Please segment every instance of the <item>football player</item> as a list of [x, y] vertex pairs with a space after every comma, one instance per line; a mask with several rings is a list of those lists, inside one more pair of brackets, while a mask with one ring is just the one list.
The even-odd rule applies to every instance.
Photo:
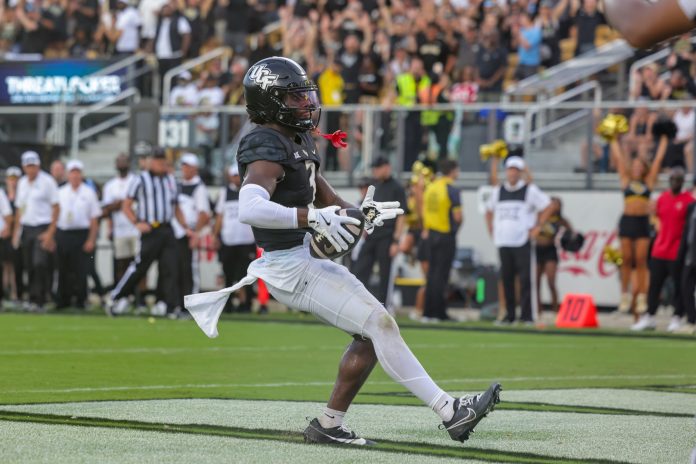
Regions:
[[[243, 81], [247, 111], [251, 120], [258, 125], [240, 141], [237, 158], [243, 181], [239, 196], [239, 220], [252, 226], [257, 245], [265, 250], [263, 256], [248, 267], [248, 276], [263, 279], [272, 295], [282, 304], [314, 314], [317, 318], [352, 335], [354, 339], [343, 354], [334, 388], [327, 405], [321, 414], [312, 420], [304, 432], [306, 442], [366, 445], [375, 443], [360, 437], [343, 425], [344, 415], [378, 360], [389, 376], [409, 390], [439, 415], [453, 440], [463, 441], [499, 400], [500, 384], [494, 383], [482, 394], [454, 398], [436, 385], [402, 339], [397, 324], [385, 309], [345, 267], [332, 261], [312, 258], [309, 251], [310, 232], [317, 231], [329, 240], [337, 250], [347, 250], [355, 239], [342, 225], [347, 223], [359, 225], [359, 220], [338, 214], [339, 208], [355, 208], [338, 196], [319, 171], [320, 159], [311, 133], [317, 128], [321, 111], [317, 96], [317, 86], [309, 80], [304, 69], [289, 58], [272, 57], [259, 61], [249, 69]], [[364, 218], [367, 232], [402, 213], [397, 202], [382, 203], [373, 201], [368, 194], [361, 207], [377, 213]], [[212, 317], [194, 315], [202, 329]]]
[[696, 27], [694, 20], [696, 16], [696, 0], [604, 0], [604, 13], [608, 23], [619, 31], [631, 45], [640, 48], [648, 48], [661, 41], [689, 31]]

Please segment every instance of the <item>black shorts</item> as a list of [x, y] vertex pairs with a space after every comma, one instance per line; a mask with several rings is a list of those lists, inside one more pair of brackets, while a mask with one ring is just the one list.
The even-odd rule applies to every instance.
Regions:
[[234, 282], [237, 282], [246, 276], [248, 266], [256, 257], [256, 244], [240, 245], [232, 246], [222, 245], [218, 254], [219, 260], [222, 264], [223, 270], [228, 285]]
[[685, 150], [686, 142], [680, 143], [674, 143], [670, 142], [662, 164], [663, 168], [670, 168], [677, 167], [686, 168], [685, 157], [684, 148]]
[[419, 230], [414, 230], [409, 233], [413, 233], [414, 241], [416, 248], [416, 259], [420, 262], [429, 262], [429, 253], [427, 241], [422, 239], [421, 235], [423, 231]]
[[544, 246], [536, 246], [536, 260], [538, 265], [542, 265], [548, 262], [558, 262], [559, 260], [557, 250], [555, 245], [548, 245]]
[[649, 218], [649, 216], [634, 216], [622, 215], [621, 219], [620, 219], [618, 232], [620, 238], [637, 239], [646, 238], [650, 238], [651, 234], [651, 228]]

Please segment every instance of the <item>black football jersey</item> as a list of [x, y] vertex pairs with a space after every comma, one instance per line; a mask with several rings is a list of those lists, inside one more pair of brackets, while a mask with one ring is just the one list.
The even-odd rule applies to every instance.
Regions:
[[[270, 200], [287, 207], [306, 208], [314, 202], [316, 191], [316, 174], [320, 165], [320, 160], [314, 140], [309, 133], [298, 133], [296, 139], [292, 140], [274, 129], [258, 125], [240, 141], [237, 157], [241, 177], [245, 178], [247, 166], [252, 162], [262, 160], [278, 163], [284, 168], [284, 176], [278, 183]], [[270, 229], [251, 227], [258, 246], [268, 251], [287, 249], [303, 244], [305, 233], [313, 231], [309, 228], [291, 229]]]

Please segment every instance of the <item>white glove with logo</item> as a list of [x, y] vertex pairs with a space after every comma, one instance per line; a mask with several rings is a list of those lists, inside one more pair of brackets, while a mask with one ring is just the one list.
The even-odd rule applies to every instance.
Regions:
[[404, 210], [400, 208], [400, 204], [398, 201], [388, 202], [377, 202], [373, 200], [375, 186], [369, 186], [364, 200], [361, 206], [361, 210], [365, 218], [365, 226], [364, 230], [370, 235], [376, 226], [379, 227], [383, 226], [385, 220], [395, 219], [399, 215], [404, 214]]
[[341, 216], [336, 213], [340, 210], [340, 206], [332, 206], [320, 209], [310, 208], [308, 211], [307, 219], [310, 227], [324, 236], [337, 251], [341, 251], [348, 250], [349, 244], [355, 241], [350, 232], [343, 227], [343, 224], [351, 224], [359, 226], [360, 220], [347, 216]]

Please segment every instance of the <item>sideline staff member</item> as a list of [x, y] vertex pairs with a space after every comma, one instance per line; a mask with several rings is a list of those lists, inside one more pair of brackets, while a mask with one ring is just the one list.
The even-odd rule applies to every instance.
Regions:
[[451, 160], [443, 160], [440, 165], [441, 176], [426, 187], [423, 202], [423, 219], [425, 232], [427, 236], [426, 242], [429, 258], [429, 265], [426, 282], [424, 314], [423, 322], [451, 320], [446, 311], [447, 304], [445, 296], [451, 269], [456, 250], [456, 235], [463, 218], [461, 207], [460, 191], [452, 185], [459, 174], [458, 162]]
[[[137, 175], [128, 190], [127, 197], [123, 200], [122, 211], [141, 233], [141, 244], [140, 251], [128, 268], [124, 275], [111, 293], [112, 303], [106, 306], [110, 316], [123, 313], [128, 305], [128, 297], [132, 295], [138, 283], [146, 273], [153, 262], [157, 259], [161, 272], [158, 278], [158, 288], [162, 288], [162, 294], [165, 299], [166, 309], [161, 305], [156, 305], [153, 315], [164, 316], [167, 310], [173, 311], [179, 303], [177, 244], [171, 224], [172, 219], [176, 216], [178, 221], [183, 224], [187, 235], [192, 235], [192, 231], [185, 226], [186, 222], [177, 204], [177, 188], [175, 179], [168, 171], [166, 155], [161, 147], [152, 147], [147, 170]], [[137, 203], [137, 212], [133, 211], [133, 202]]]
[[57, 223], [57, 232], [56, 236], [58, 273], [58, 290], [57, 309], [69, 307], [74, 297], [75, 306], [84, 309], [87, 297], [87, 278], [90, 267], [90, 260], [95, 247], [98, 230], [98, 220], [102, 214], [96, 192], [85, 184], [82, 177], [83, 163], [77, 160], [72, 160], [67, 163], [67, 183], [60, 188], [58, 193], [60, 214]]
[[41, 171], [39, 155], [33, 151], [28, 151], [22, 154], [21, 161], [25, 175], [18, 182], [16, 203], [17, 207], [13, 239], [13, 244], [16, 249], [21, 244], [23, 253], [24, 269], [28, 272], [30, 290], [28, 310], [43, 310], [47, 295], [50, 290], [50, 254], [55, 251], [55, 244], [54, 240], [59, 209], [58, 202], [58, 187], [56, 181], [47, 173]]
[[[493, 236], [494, 243], [499, 251], [501, 270], [501, 278], [503, 283], [507, 316], [502, 322], [510, 324], [515, 321], [516, 296], [515, 283], [517, 276], [520, 281], [520, 293], [521, 321], [532, 324], [538, 317], [536, 296], [532, 295], [537, 286], [531, 280], [535, 278], [534, 269], [536, 259], [532, 241], [540, 232], [540, 225], [546, 223], [553, 211], [551, 199], [535, 185], [526, 183], [521, 177], [525, 167], [525, 161], [519, 156], [509, 156], [505, 162], [505, 171], [506, 181], [493, 191], [487, 209], [486, 218], [489, 234]], [[498, 162], [494, 159], [490, 162]]]

